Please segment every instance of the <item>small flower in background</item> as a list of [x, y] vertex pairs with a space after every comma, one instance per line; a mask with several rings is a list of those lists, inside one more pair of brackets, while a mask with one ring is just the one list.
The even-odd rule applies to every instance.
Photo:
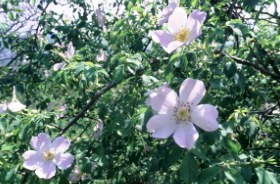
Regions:
[[56, 118], [60, 119], [59, 118], [65, 117], [64, 116], [67, 110], [67, 106], [64, 104], [65, 105], [60, 105], [64, 103], [57, 101], [55, 102], [51, 102], [47, 104], [48, 108], [47, 106], [48, 111], [53, 111], [57, 112], [56, 117]]
[[166, 52], [170, 54], [171, 53], [178, 48], [183, 45], [189, 44], [201, 34], [201, 26], [205, 20], [207, 14], [204, 12], [198, 10], [194, 10], [188, 17], [186, 12], [184, 8], [178, 7], [177, 7], [170, 16], [168, 20], [167, 31], [160, 30], [152, 31], [151, 34], [153, 41], [160, 44]]
[[93, 129], [93, 137], [95, 138], [99, 138], [101, 136], [104, 126], [103, 122], [100, 121], [100, 122], [95, 125]]
[[162, 86], [149, 95], [148, 100], [149, 104], [154, 110], [158, 112], [158, 115], [155, 115], [148, 121], [147, 126], [148, 131], [152, 133], [152, 137], [157, 138], [166, 138], [173, 134], [173, 138], [178, 145], [183, 148], [191, 149], [194, 145], [199, 136], [199, 135], [194, 126], [194, 124], [199, 127], [206, 131], [215, 131], [218, 127], [217, 116], [218, 118], [218, 113], [217, 109], [213, 106], [209, 104], [198, 104], [204, 96], [206, 92], [204, 84], [202, 81], [189, 78], [185, 80], [181, 85], [178, 98], [176, 92], [166, 86]]
[[97, 18], [97, 22], [99, 26], [104, 30], [102, 31], [106, 31], [105, 22], [105, 17], [104, 13], [105, 15], [103, 8], [101, 9], [100, 5], [95, 11], [95, 14]]
[[163, 9], [161, 13], [161, 17], [158, 21], [159, 26], [160, 25], [164, 25], [163, 24], [168, 22], [168, 19], [171, 14], [172, 14], [176, 7], [177, 8], [179, 5], [179, 1], [177, 0], [169, 0], [169, 2], [168, 6]]
[[67, 49], [64, 53], [65, 57], [68, 59], [72, 58], [75, 54], [75, 49], [72, 42], [71, 42], [67, 45]]
[[26, 108], [26, 106], [19, 101], [16, 96], [16, 89], [14, 85], [13, 90], [13, 94], [12, 101], [7, 105], [9, 106], [7, 106], [10, 111], [13, 112], [18, 112]]
[[2, 114], [6, 112], [8, 108], [8, 104], [5, 102], [2, 104], [0, 104], [0, 114]]
[[[75, 49], [72, 42], [70, 42], [67, 46], [67, 50], [63, 53], [59, 53], [60, 56], [68, 60], [72, 58], [75, 54]], [[53, 70], [56, 71], [57, 71], [65, 67], [67, 63], [63, 61], [64, 62], [60, 62], [53, 65]], [[63, 47], [65, 46], [58, 45], [58, 47]]]
[[108, 58], [106, 54], [103, 50], [100, 50], [99, 54], [96, 56], [96, 61], [100, 62], [101, 61], [107, 61]]
[[57, 110], [57, 111], [60, 113], [55, 116], [58, 118], [63, 118], [65, 113], [67, 109], [66, 105], [62, 105], [58, 107]]
[[23, 155], [24, 160], [23, 167], [30, 170], [35, 171], [35, 173], [39, 178], [48, 179], [52, 178], [56, 172], [56, 167], [62, 170], [64, 170], [70, 167], [75, 157], [69, 153], [65, 153], [68, 149], [70, 147], [70, 143], [67, 139], [62, 136], [57, 137], [52, 141], [48, 134], [41, 133], [37, 136], [33, 136], [30, 142], [31, 147], [35, 150], [26, 151]]
[[85, 173], [82, 173], [80, 169], [79, 169], [76, 165], [70, 174], [68, 178], [69, 182], [72, 183], [78, 183], [80, 180], [85, 181], [91, 178], [89, 174]]
[[59, 62], [61, 63], [57, 63], [53, 65], [53, 70], [56, 71], [60, 70], [61, 69], [66, 66], [66, 63], [64, 62]]

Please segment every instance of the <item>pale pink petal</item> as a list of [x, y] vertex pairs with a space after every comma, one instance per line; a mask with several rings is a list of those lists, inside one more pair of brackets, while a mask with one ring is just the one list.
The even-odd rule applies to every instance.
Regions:
[[163, 48], [166, 52], [170, 54], [171, 53], [184, 44], [183, 42], [177, 41], [174, 41], [170, 42], [167, 46], [163, 46]]
[[67, 46], [67, 51], [64, 53], [66, 58], [69, 59], [73, 57], [75, 53], [75, 49], [72, 42], [70, 42]]
[[55, 175], [56, 171], [56, 167], [55, 163], [54, 163], [51, 161], [44, 161], [44, 162], [41, 166], [36, 169], [35, 174], [40, 178], [45, 179], [49, 179], [53, 177]]
[[204, 20], [205, 21], [207, 14], [206, 12], [197, 10], [193, 10], [193, 11], [189, 16], [189, 18], [191, 18], [197, 21], [201, 24], [203, 24]]
[[39, 151], [44, 151], [48, 150], [51, 146], [51, 140], [48, 134], [42, 133], [38, 134], [40, 135], [34, 137], [34, 135], [31, 139], [30, 144], [33, 149]]
[[182, 101], [185, 103], [189, 103], [193, 105], [197, 105], [202, 99], [204, 96], [206, 92], [206, 90], [203, 82], [202, 81], [189, 78], [186, 78], [181, 85], [179, 93], [180, 99]]
[[169, 16], [173, 13], [174, 9], [179, 6], [178, 2], [172, 1], [170, 2], [169, 2], [168, 6], [163, 9], [162, 12], [162, 18], [158, 20], [158, 24], [161, 25], [168, 22], [168, 20]]
[[20, 102], [18, 101], [14, 101], [8, 104], [8, 109], [13, 112], [18, 112], [26, 108], [26, 106]]
[[53, 160], [59, 169], [64, 170], [70, 167], [72, 163], [74, 160], [74, 156], [72, 154], [68, 153], [60, 153], [62, 154], [57, 154], [54, 159], [55, 160]]
[[57, 63], [53, 65], [53, 70], [56, 71], [57, 71], [64, 67], [66, 64], [65, 62], [59, 62], [61, 63]]
[[105, 24], [104, 17], [104, 13], [100, 8], [99, 6], [99, 8], [95, 10], [96, 15], [97, 19], [97, 21], [100, 27], [103, 27]]
[[170, 136], [174, 131], [176, 129], [177, 125], [175, 121], [172, 117], [172, 116], [167, 114], [164, 114], [160, 115], [156, 115], [154, 116], [148, 121], [147, 126], [147, 130], [152, 133], [152, 137], [157, 138], [166, 138]]
[[70, 142], [70, 141], [62, 136], [61, 136], [57, 137], [57, 138], [53, 140], [52, 145], [52, 147], [56, 153], [64, 153], [69, 148], [71, 143]]
[[171, 42], [174, 40], [173, 35], [164, 31], [160, 30], [155, 30], [157, 31], [152, 31], [151, 34], [153, 41], [160, 44], [162, 46], [166, 46]]
[[184, 8], [181, 7], [177, 7], [170, 16], [168, 22], [168, 30], [173, 34], [177, 33], [178, 32], [183, 28], [186, 27], [188, 18], [187, 14]]
[[168, 22], [168, 17], [162, 17], [164, 18], [160, 18], [158, 21], [158, 24], [161, 25], [162, 25], [167, 22]]
[[30, 150], [25, 152], [24, 152], [23, 156], [24, 160], [23, 167], [30, 170], [34, 170], [37, 169], [38, 166], [43, 162], [42, 158], [42, 153], [32, 150]]
[[164, 85], [151, 92], [147, 100], [153, 109], [159, 113], [160, 114], [164, 114], [172, 112], [175, 106], [177, 105], [178, 101], [178, 97], [176, 93], [176, 92], [169, 88]]
[[0, 104], [0, 114], [5, 113], [6, 112], [8, 107], [6, 103], [2, 104]]
[[162, 15], [163, 17], [167, 17], [168, 18], [172, 13], [177, 6], [178, 8], [178, 3], [176, 2], [169, 2], [168, 6], [163, 9], [162, 11]]
[[199, 135], [195, 128], [193, 124], [191, 123], [183, 124], [185, 123], [180, 123], [175, 131], [174, 136], [173, 134], [174, 141], [175, 139], [176, 144], [183, 148], [191, 149], [196, 141], [198, 139]]
[[197, 106], [193, 109], [192, 118], [192, 122], [199, 127], [206, 131], [214, 131], [218, 129], [218, 125], [219, 126], [217, 121], [218, 113], [217, 109], [213, 106], [209, 104], [202, 104]]
[[188, 44], [198, 37], [199, 36], [201, 35], [201, 25], [197, 20], [190, 18], [188, 19], [188, 23], [187, 27], [189, 30], [189, 35], [186, 42]]

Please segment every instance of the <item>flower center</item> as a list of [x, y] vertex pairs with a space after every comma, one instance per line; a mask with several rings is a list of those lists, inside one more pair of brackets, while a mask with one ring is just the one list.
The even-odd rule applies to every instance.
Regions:
[[43, 153], [43, 158], [46, 160], [53, 160], [55, 156], [55, 154], [51, 151], [50, 150]]
[[191, 120], [191, 114], [192, 110], [190, 105], [188, 103], [187, 105], [183, 103], [181, 103], [176, 107], [175, 107], [174, 111], [174, 115], [175, 119], [178, 123], [185, 122], [190, 122]]
[[189, 30], [186, 28], [184, 28], [179, 31], [180, 32], [175, 33], [175, 37], [174, 35], [176, 41], [185, 42], [187, 39], [189, 35]]

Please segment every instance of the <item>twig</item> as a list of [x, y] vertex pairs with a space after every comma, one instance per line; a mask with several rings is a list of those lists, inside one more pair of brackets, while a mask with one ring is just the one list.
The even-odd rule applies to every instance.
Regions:
[[[37, 26], [35, 30], [35, 40], [34, 41], [37, 48], [37, 43], [38, 35], [37, 37], [41, 23], [40, 21], [39, 21]], [[46, 6], [45, 7], [42, 11], [40, 16], [43, 16], [45, 13], [48, 7], [52, 1], [48, 1]]]
[[253, 67], [254, 69], [259, 71], [263, 74], [271, 77], [276, 80], [276, 81], [280, 83], [280, 75], [278, 75], [264, 68], [263, 68], [257, 64], [241, 58], [239, 58], [235, 56], [229, 55], [223, 52], [218, 52], [222, 55], [232, 59], [236, 62], [240, 64], [241, 64]]
[[90, 102], [79, 112], [80, 113], [76, 115], [76, 117], [69, 122], [65, 127], [66, 128], [63, 128], [60, 134], [58, 135], [60, 135], [64, 134], [67, 130], [77, 122], [80, 118], [84, 116], [84, 115], [91, 106], [94, 105], [97, 100], [104, 94], [112, 88], [116, 86], [117, 86], [118, 83], [116, 82], [112, 82], [114, 83], [111, 83], [107, 85], [100, 90], [96, 93], [92, 95]]

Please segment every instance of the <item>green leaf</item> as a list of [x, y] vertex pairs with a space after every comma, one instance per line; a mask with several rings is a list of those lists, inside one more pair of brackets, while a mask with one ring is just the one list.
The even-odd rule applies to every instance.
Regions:
[[234, 77], [235, 81], [235, 82], [239, 87], [241, 91], [243, 91], [245, 87], [245, 79], [244, 75], [240, 72], [237, 72]]
[[238, 171], [234, 169], [230, 169], [224, 172], [224, 173], [227, 178], [235, 184], [243, 184], [244, 182], [244, 181], [239, 171]]
[[13, 13], [9, 12], [8, 13], [7, 15], [10, 20], [14, 20], [14, 16]]
[[16, 170], [17, 169], [13, 168], [9, 170], [6, 175], [5, 180], [8, 181], [13, 181], [14, 175], [15, 177]]
[[199, 0], [192, 0], [191, 3], [192, 7], [198, 7], [199, 3]]
[[210, 81], [211, 87], [211, 88], [218, 89], [224, 88], [224, 86], [221, 79], [213, 79]]
[[243, 20], [237, 19], [233, 19], [231, 20], [227, 22], [226, 21], [226, 25], [230, 27], [233, 31], [234, 32], [238, 35], [241, 36], [243, 35], [244, 36], [249, 34], [250, 32], [250, 31], [247, 25], [246, 25], [241, 21]]
[[29, 125], [24, 125], [23, 128], [20, 129], [19, 135], [19, 139], [22, 140], [26, 140], [27, 136], [28, 136], [29, 128], [30, 128]]
[[258, 177], [258, 181], [257, 184], [276, 184], [278, 183], [275, 177], [274, 173], [267, 171], [263, 168], [259, 167], [261, 168], [256, 168], [255, 170]]
[[206, 184], [213, 180], [221, 171], [221, 168], [217, 166], [212, 166], [214, 167], [210, 167], [201, 171], [201, 172], [198, 176], [198, 183], [201, 184]]
[[191, 153], [188, 153], [185, 157], [181, 165], [180, 170], [180, 175], [184, 182], [187, 183], [191, 183], [195, 181], [196, 181], [198, 172], [198, 164], [196, 160]]
[[250, 183], [252, 178], [253, 174], [251, 166], [245, 166], [241, 168], [241, 174], [246, 182]]
[[241, 146], [237, 141], [233, 141], [228, 138], [225, 138], [223, 141], [224, 144], [226, 148], [235, 153], [239, 153], [240, 149], [241, 151]]
[[235, 63], [236, 62], [227, 62], [225, 65], [224, 70], [224, 74], [225, 72], [226, 77], [230, 78], [234, 76], [237, 71], [237, 67]]

